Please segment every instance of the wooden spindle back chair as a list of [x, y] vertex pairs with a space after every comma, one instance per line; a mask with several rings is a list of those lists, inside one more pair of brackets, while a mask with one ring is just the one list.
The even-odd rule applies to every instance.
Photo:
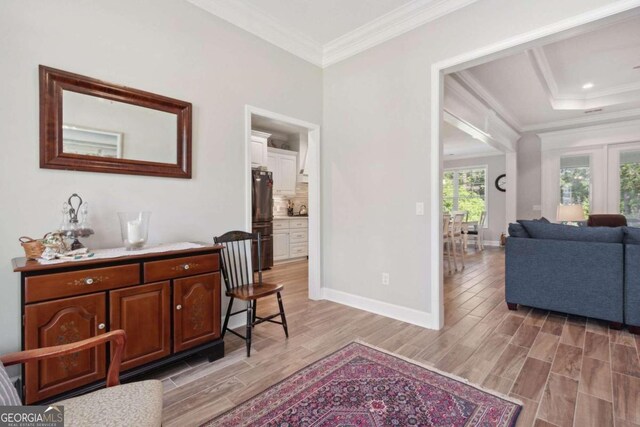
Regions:
[[[286, 336], [288, 339], [288, 329], [281, 294], [283, 284], [275, 284], [263, 283], [262, 279], [261, 250], [261, 240], [260, 233], [250, 233], [242, 231], [231, 231], [214, 238], [215, 243], [223, 245], [221, 252], [222, 264], [222, 273], [226, 291], [226, 295], [230, 298], [222, 330], [222, 338], [227, 331], [245, 340], [247, 351], [247, 357], [250, 357], [252, 330], [255, 325], [265, 322], [277, 323], [282, 325]], [[257, 316], [257, 299], [276, 294], [279, 312], [268, 316], [262, 317]], [[246, 330], [245, 336], [238, 333], [228, 327], [230, 317], [245, 312], [247, 313]], [[257, 244], [257, 257], [258, 267], [255, 275], [251, 264], [252, 256], [252, 245], [255, 240]], [[246, 301], [246, 308], [232, 313], [233, 303], [235, 299]], [[272, 320], [279, 316], [281, 321]], [[254, 280], [257, 273], [257, 281]]]

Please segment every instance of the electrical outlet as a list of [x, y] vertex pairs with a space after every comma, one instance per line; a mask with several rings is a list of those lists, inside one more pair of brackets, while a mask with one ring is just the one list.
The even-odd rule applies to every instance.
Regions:
[[422, 202], [416, 202], [416, 215], [421, 216], [425, 215], [424, 214], [424, 203]]
[[389, 285], [390, 282], [389, 273], [382, 273], [382, 284], [385, 285]]

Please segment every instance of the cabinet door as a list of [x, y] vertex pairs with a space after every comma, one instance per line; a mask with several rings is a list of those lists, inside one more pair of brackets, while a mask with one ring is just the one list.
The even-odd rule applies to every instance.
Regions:
[[220, 289], [220, 272], [202, 275], [174, 280], [173, 308], [174, 312], [174, 353], [214, 340], [220, 337], [220, 322], [221, 318], [220, 309], [221, 300]]
[[170, 342], [170, 282], [163, 282], [133, 287], [110, 292], [110, 330], [123, 329], [127, 332], [127, 340], [122, 361], [122, 371], [169, 355], [171, 351]]
[[277, 233], [273, 234], [273, 259], [278, 260], [289, 259], [289, 232], [285, 233]]
[[290, 155], [279, 155], [280, 187], [283, 195], [295, 195], [297, 176], [298, 169], [297, 168], [297, 157]]
[[251, 159], [252, 167], [258, 167], [263, 165], [265, 161], [264, 156], [264, 145], [261, 141], [251, 140]]
[[[24, 346], [26, 350], [41, 348], [75, 342], [105, 333], [105, 317], [106, 297], [104, 293], [68, 298], [25, 306]], [[105, 377], [105, 344], [95, 348], [36, 362], [30, 362], [25, 365], [25, 375], [26, 405], [36, 402], [74, 388], [100, 380]]]

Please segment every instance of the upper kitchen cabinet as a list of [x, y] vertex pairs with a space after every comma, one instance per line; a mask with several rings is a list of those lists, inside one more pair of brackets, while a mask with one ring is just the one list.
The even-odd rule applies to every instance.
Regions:
[[273, 194], [281, 196], [292, 196], [296, 194], [296, 184], [298, 172], [298, 164], [297, 153], [292, 151], [272, 148], [268, 147], [267, 164], [268, 170], [272, 172], [273, 176]]
[[252, 168], [255, 168], [263, 166], [267, 166], [267, 155], [268, 139], [271, 135], [271, 134], [263, 132], [252, 130], [251, 137], [251, 164]]

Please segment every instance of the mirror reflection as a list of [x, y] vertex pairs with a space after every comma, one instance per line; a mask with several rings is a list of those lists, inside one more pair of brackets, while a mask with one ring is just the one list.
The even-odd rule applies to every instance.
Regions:
[[173, 164], [177, 162], [176, 138], [178, 122], [176, 114], [83, 94], [63, 89], [63, 153], [136, 160]]

